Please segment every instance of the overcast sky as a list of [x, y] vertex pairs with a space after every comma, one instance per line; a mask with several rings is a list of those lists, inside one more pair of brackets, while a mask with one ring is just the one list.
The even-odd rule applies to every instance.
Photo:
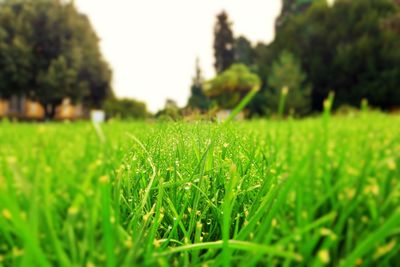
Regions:
[[236, 36], [244, 35], [254, 43], [259, 41], [270, 42], [274, 34], [274, 21], [281, 9], [281, 0], [75, 0], [79, 10], [88, 15], [98, 35], [101, 39], [101, 48], [106, 59], [110, 64], [114, 72], [113, 87], [118, 97], [132, 97], [147, 103], [149, 109], [154, 112], [163, 107], [167, 98], [175, 99], [180, 106], [185, 105], [189, 96], [191, 80], [194, 74], [195, 58], [199, 57], [205, 78], [209, 78], [214, 75], [213, 62], [213, 29], [216, 14], [223, 10], [227, 11], [233, 24], [233, 29]]

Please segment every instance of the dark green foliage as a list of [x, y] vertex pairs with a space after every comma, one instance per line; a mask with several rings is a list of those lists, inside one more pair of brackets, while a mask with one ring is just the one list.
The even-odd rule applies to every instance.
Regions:
[[148, 115], [147, 109], [145, 103], [136, 100], [130, 99], [109, 99], [104, 103], [104, 108], [108, 116], [115, 117], [123, 119], [145, 119]]
[[171, 99], [167, 99], [165, 103], [165, 108], [159, 111], [155, 114], [156, 118], [160, 120], [161, 121], [177, 121], [182, 119], [182, 116], [180, 108], [179, 108], [177, 103], [173, 100]]
[[310, 112], [311, 108], [311, 87], [305, 84], [306, 79], [306, 75], [302, 72], [300, 62], [291, 53], [284, 51], [276, 62], [272, 65], [272, 69], [268, 79], [269, 87], [266, 92], [267, 107], [272, 111], [276, 113], [282, 94], [285, 98], [285, 108], [284, 113], [293, 112], [297, 115], [304, 115]]
[[266, 115], [268, 108], [266, 105], [267, 102], [266, 95], [268, 81], [268, 77], [273, 61], [275, 58], [274, 51], [264, 44], [260, 43], [254, 48], [254, 60], [256, 72], [261, 80], [262, 84], [260, 90], [253, 99], [249, 105], [250, 116], [262, 116]]
[[228, 14], [224, 11], [217, 16], [217, 21], [214, 30], [214, 45], [215, 67], [216, 71], [218, 74], [222, 72], [231, 66], [234, 62], [234, 40], [233, 33], [231, 29], [231, 22], [229, 21]]
[[4, 3], [0, 2], [0, 95], [6, 97], [14, 93], [18, 94], [27, 89], [26, 86], [33, 78], [32, 72], [33, 56], [32, 57], [33, 47], [30, 45], [29, 40], [32, 36], [32, 26], [20, 19], [20, 12], [16, 13], [17, 9], [17, 4], [11, 5], [8, 1]]
[[72, 2], [66, 3], [59, 0], [52, 1], [48, 0], [27, 1], [8, 0], [0, 3], [0, 93], [6, 97], [13, 95], [27, 95], [36, 98], [44, 104], [53, 105], [61, 101], [62, 97], [69, 97], [78, 102], [86, 102], [89, 106], [100, 107], [104, 99], [112, 95], [111, 86], [111, 72], [107, 64], [102, 58], [98, 43], [99, 41], [87, 17], [79, 13]]
[[283, 27], [290, 19], [292, 17], [305, 11], [315, 0], [282, 0], [282, 8], [281, 13], [277, 19], [275, 23], [276, 32], [277, 31], [279, 31], [281, 27]]
[[250, 71], [249, 68], [242, 64], [234, 64], [228, 69], [213, 79], [209, 81], [204, 84], [204, 88], [205, 94], [211, 98], [219, 107], [226, 109], [231, 109], [237, 106], [239, 103], [247, 93], [257, 87], [258, 90], [261, 82], [258, 76]]
[[202, 76], [202, 72], [199, 64], [199, 60], [197, 58], [196, 63], [196, 73], [192, 83], [191, 90], [191, 95], [189, 99], [188, 104], [187, 106], [193, 109], [197, 109], [203, 111], [207, 110], [209, 108], [210, 102], [206, 95], [204, 94], [203, 89], [203, 85], [204, 80]]
[[236, 39], [235, 38], [234, 47], [235, 63], [238, 63], [243, 64], [250, 67], [254, 64], [254, 57], [255, 57], [253, 48], [249, 40], [248, 40], [244, 37], [242, 36]]
[[399, 89], [400, 79], [400, 36], [394, 31], [385, 27], [387, 19], [399, 14], [399, 9], [393, 0], [361, 0], [357, 1], [343, 0], [337, 0], [332, 7], [323, 1], [314, 4], [305, 13], [294, 16], [278, 31], [275, 41], [270, 46], [264, 46], [264, 51], [258, 61], [260, 71], [267, 69], [281, 52], [286, 50], [292, 52], [297, 58], [301, 59], [302, 68], [307, 75], [307, 81], [313, 86], [312, 99], [312, 109], [321, 111], [323, 101], [331, 90], [336, 92], [335, 102], [336, 106], [347, 104], [358, 106], [362, 99], [366, 98], [372, 106], [388, 109], [400, 105], [400, 93]]

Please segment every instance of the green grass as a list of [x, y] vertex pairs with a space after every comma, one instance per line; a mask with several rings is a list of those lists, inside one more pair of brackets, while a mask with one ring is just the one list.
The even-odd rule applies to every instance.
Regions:
[[0, 123], [0, 266], [203, 266], [394, 266], [400, 262], [400, 117], [373, 113], [361, 113], [354, 117], [325, 117], [302, 120], [237, 122], [224, 124], [200, 123], [144, 123], [112, 122], [96, 127], [88, 123], [62, 124], [15, 124], [7, 122]]

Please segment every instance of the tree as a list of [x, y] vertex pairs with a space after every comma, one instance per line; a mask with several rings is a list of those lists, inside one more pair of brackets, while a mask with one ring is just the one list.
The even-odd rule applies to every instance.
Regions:
[[164, 109], [161, 110], [156, 113], [155, 115], [158, 119], [165, 120], [172, 120], [176, 121], [182, 119], [182, 115], [177, 103], [172, 99], [166, 99], [165, 105]]
[[304, 13], [307, 8], [316, 0], [282, 0], [282, 8], [281, 12], [279, 16], [276, 20], [275, 22], [275, 26], [276, 32], [280, 30], [290, 19], [292, 17], [298, 14]]
[[277, 111], [280, 99], [282, 94], [286, 97], [285, 113], [292, 111], [296, 114], [300, 115], [304, 115], [310, 112], [311, 108], [311, 87], [305, 84], [306, 76], [302, 71], [300, 62], [289, 52], [285, 51], [281, 53], [281, 54], [278, 60], [274, 63], [268, 80], [270, 88], [266, 91], [267, 106], [274, 111]]
[[77, 102], [84, 102], [89, 106], [100, 107], [105, 99], [112, 96], [111, 83], [111, 71], [107, 64], [102, 57], [99, 47], [99, 41], [87, 17], [77, 11], [73, 3], [59, 0], [41, 0], [29, 1], [8, 0], [0, 2], [0, 93], [8, 97], [12, 95], [28, 95], [37, 99], [46, 106], [50, 106], [49, 114], [54, 111], [54, 106], [60, 102], [64, 97], [68, 97]]
[[[20, 94], [23, 92], [29, 93], [32, 89], [27, 86], [33, 79], [32, 69], [32, 65], [34, 61], [33, 56], [33, 49], [30, 42], [33, 33], [32, 26], [21, 18], [20, 4], [12, 4], [8, 1], [6, 2], [0, 2], [0, 96], [9, 97], [14, 94]], [[27, 13], [33, 13], [27, 7]]]
[[242, 36], [234, 40], [234, 57], [235, 63], [238, 63], [243, 64], [249, 67], [251, 67], [254, 63], [254, 53], [253, 48], [249, 40], [246, 39], [246, 38]]
[[[397, 12], [397, 13], [391, 16], [384, 20], [383, 25], [385, 28], [393, 31], [400, 35], [400, 12]], [[400, 0], [392, 0], [399, 6], [400, 6]]]
[[205, 83], [204, 87], [204, 91], [206, 95], [210, 97], [220, 108], [229, 109], [235, 108], [247, 93], [255, 88], [258, 90], [261, 82], [258, 76], [250, 71], [249, 68], [242, 64], [234, 64], [228, 69], [213, 79]]
[[192, 108], [193, 109], [198, 109], [202, 111], [204, 111], [208, 109], [210, 104], [208, 99], [206, 95], [204, 94], [203, 89], [203, 85], [204, 80], [202, 76], [202, 72], [200, 66], [198, 58], [196, 61], [196, 73], [193, 79], [192, 85], [191, 88], [191, 95], [189, 99], [188, 104], [187, 106]]
[[217, 17], [217, 21], [214, 30], [214, 47], [215, 63], [215, 67], [217, 74], [222, 72], [231, 66], [234, 62], [234, 40], [233, 33], [231, 29], [231, 23], [229, 22], [228, 15], [224, 10]]
[[108, 116], [115, 117], [123, 119], [145, 119], [148, 115], [146, 104], [142, 102], [132, 99], [110, 99], [105, 102], [104, 107], [105, 111]]
[[271, 67], [274, 60], [276, 58], [274, 50], [269, 47], [271, 46], [262, 43], [258, 43], [254, 48], [253, 53], [254, 51], [254, 64], [253, 68], [260, 78], [261, 80], [261, 87], [259, 92], [255, 96], [250, 103], [248, 109], [249, 107], [250, 116], [263, 116], [267, 114], [267, 107], [266, 105], [267, 101], [266, 97], [268, 88], [268, 77], [271, 70]]
[[271, 65], [283, 51], [287, 50], [294, 54], [296, 58], [300, 58], [303, 70], [307, 76], [307, 82], [312, 85], [312, 110], [322, 110], [324, 100], [331, 90], [335, 91], [335, 105], [338, 106], [346, 104], [358, 106], [363, 98], [367, 99], [372, 106], [388, 109], [400, 105], [400, 93], [398, 89], [400, 82], [400, 38], [396, 32], [385, 27], [385, 20], [399, 13], [399, 7], [391, 0], [337, 0], [332, 7], [325, 1], [316, 1], [306, 12], [293, 16], [277, 33], [274, 42], [264, 48], [269, 52], [264, 52], [265, 58], [258, 59], [259, 69], [267, 69], [266, 65]]

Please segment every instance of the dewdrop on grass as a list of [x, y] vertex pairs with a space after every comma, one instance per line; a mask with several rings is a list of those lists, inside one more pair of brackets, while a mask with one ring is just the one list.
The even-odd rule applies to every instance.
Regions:
[[369, 222], [369, 218], [368, 217], [364, 215], [364, 216], [361, 217], [361, 221], [364, 223], [368, 223]]
[[389, 159], [387, 162], [387, 166], [389, 170], [394, 171], [395, 171], [397, 167], [396, 163], [394, 159]]
[[78, 215], [79, 209], [77, 207], [71, 206], [68, 210], [68, 214], [72, 216], [76, 215], [77, 213]]
[[143, 216], [143, 219], [146, 223], [148, 219], [149, 219], [150, 215], [151, 214], [148, 214], [150, 213], [146, 214]]
[[328, 99], [326, 99], [323, 103], [324, 109], [326, 110], [330, 110], [332, 106], [332, 104], [330, 100]]
[[244, 212], [245, 217], [248, 217], [249, 213], [250, 212], [246, 209]]
[[153, 245], [155, 248], [159, 248], [161, 245], [161, 244], [160, 240], [155, 239], [154, 238]]
[[8, 209], [4, 209], [2, 212], [3, 217], [8, 220], [11, 220], [12, 219], [12, 215], [10, 211]]
[[374, 255], [374, 259], [377, 259], [390, 252], [391, 252], [396, 245], [396, 240], [392, 240], [392, 241], [385, 245], [381, 246], [379, 246], [376, 250]]
[[364, 188], [364, 193], [366, 194], [370, 194], [375, 196], [379, 195], [379, 186], [375, 184], [376, 185], [370, 185]]
[[306, 211], [302, 211], [301, 216], [303, 217], [301, 218], [307, 219], [308, 217], [308, 212]]
[[124, 241], [124, 243], [125, 247], [129, 249], [132, 248], [133, 244], [131, 237], [128, 238], [128, 239]]
[[13, 247], [12, 251], [12, 255], [15, 257], [18, 257], [23, 255], [24, 253], [25, 252], [21, 249], [16, 247]]
[[100, 184], [107, 184], [109, 181], [109, 177], [104, 175], [105, 176], [101, 176], [99, 179]]
[[282, 88], [282, 95], [287, 95], [289, 91], [289, 88], [286, 86]]
[[26, 212], [22, 211], [21, 210], [20, 215], [21, 219], [24, 221], [26, 221], [27, 217], [27, 216]]
[[296, 242], [300, 242], [302, 240], [302, 236], [299, 234], [295, 234], [294, 237], [294, 239]]
[[327, 236], [331, 235], [332, 231], [330, 229], [326, 228], [321, 228], [320, 230], [320, 234], [323, 236]]
[[330, 262], [330, 258], [329, 251], [325, 249], [318, 251], [318, 257], [320, 261], [324, 264], [328, 264]]

